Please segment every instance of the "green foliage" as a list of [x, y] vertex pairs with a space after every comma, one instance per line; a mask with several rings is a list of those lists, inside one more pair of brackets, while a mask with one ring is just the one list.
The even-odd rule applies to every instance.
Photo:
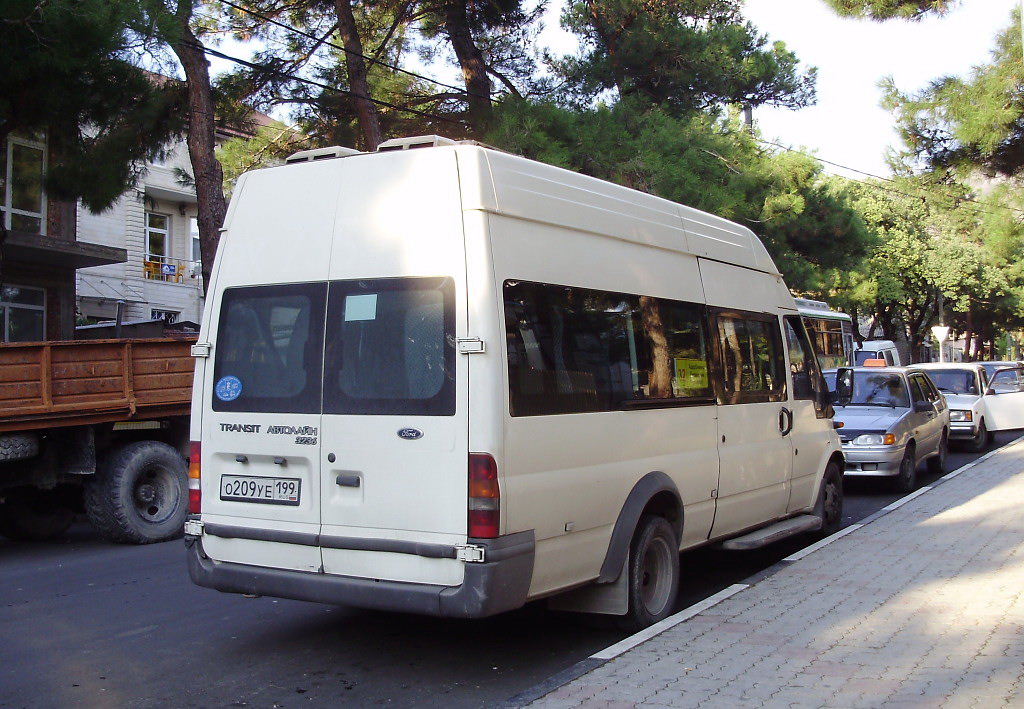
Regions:
[[98, 212], [113, 203], [137, 179], [135, 162], [157, 156], [168, 138], [182, 129], [179, 110], [183, 99], [182, 87], [172, 83], [157, 85], [140, 69], [125, 61], [133, 39], [129, 29], [138, 19], [133, 3], [114, 3], [103, 0], [6, 0], [0, 7], [0, 111], [0, 143], [10, 132], [47, 132], [51, 149], [51, 162], [47, 176], [47, 190], [56, 197], [67, 199], [81, 198], [88, 207]]
[[634, 97], [678, 114], [711, 109], [722, 103], [740, 103], [753, 106], [768, 104], [796, 108], [814, 103], [816, 69], [800, 75], [796, 56], [780, 41], [772, 44], [742, 17], [739, 0], [686, 0], [678, 3], [653, 0], [587, 0], [569, 4], [563, 14], [563, 26], [580, 36], [586, 49], [583, 56], [564, 58], [557, 67], [584, 95], [593, 96], [614, 87], [622, 97]]
[[973, 203], [972, 195], [963, 188], [952, 184], [939, 185], [929, 175], [883, 183], [850, 184], [849, 188], [855, 195], [855, 206], [877, 238], [865, 268], [865, 286], [860, 295], [874, 302], [859, 304], [879, 316], [890, 337], [902, 327], [915, 345], [923, 342], [931, 325], [937, 322], [940, 293], [945, 304], [946, 322], [962, 332], [972, 328], [990, 339], [997, 329], [1019, 328], [1024, 323], [1019, 312], [1024, 274], [1019, 264], [1024, 228], [1005, 210], [989, 211]]
[[834, 185], [823, 179], [820, 164], [809, 157], [793, 153], [775, 155], [763, 152], [748, 131], [732, 118], [717, 119], [703, 114], [682, 118], [626, 100], [581, 111], [546, 102], [506, 100], [497, 107], [494, 128], [484, 139], [503, 149], [650, 193], [745, 224], [761, 237], [792, 288], [799, 291], [819, 293], [827, 288], [832, 270], [848, 269], [866, 254], [867, 231], [845, 195]]
[[892, 19], [919, 20], [928, 15], [942, 15], [958, 5], [958, 0], [825, 0], [826, 4], [830, 6], [836, 13], [842, 16], [871, 19], [881, 21]]
[[963, 177], [980, 168], [987, 173], [1014, 176], [1024, 171], [1024, 64], [1022, 60], [1020, 13], [1015, 9], [1010, 25], [998, 35], [991, 63], [975, 68], [966, 79], [945, 77], [936, 80], [916, 95], [899, 92], [890, 78], [883, 83], [885, 93], [884, 106], [895, 113], [901, 136], [906, 148], [896, 156], [904, 167], [914, 167], [920, 163], [937, 170], [956, 169]]
[[223, 167], [226, 193], [230, 195], [238, 178], [241, 174], [250, 170], [282, 164], [289, 155], [309, 147], [309, 138], [283, 125], [263, 127], [257, 130], [254, 136], [248, 138], [240, 137], [231, 138], [220, 145], [218, 151], [218, 158]]

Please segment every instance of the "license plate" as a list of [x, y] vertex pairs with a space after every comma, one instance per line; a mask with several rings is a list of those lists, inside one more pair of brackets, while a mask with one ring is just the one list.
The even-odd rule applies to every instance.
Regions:
[[299, 505], [301, 480], [297, 478], [263, 477], [225, 475], [221, 477], [220, 494], [220, 499], [227, 501], [237, 501], [284, 505]]

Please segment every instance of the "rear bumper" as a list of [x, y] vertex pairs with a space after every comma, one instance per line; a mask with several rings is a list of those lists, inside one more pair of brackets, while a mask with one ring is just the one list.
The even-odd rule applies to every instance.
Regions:
[[525, 603], [532, 578], [534, 559], [534, 535], [532, 530], [493, 539], [470, 539], [471, 543], [484, 547], [486, 562], [466, 562], [463, 584], [453, 587], [370, 579], [261, 567], [244, 564], [214, 561], [203, 552], [202, 537], [186, 536], [189, 574], [195, 584], [225, 592], [260, 595], [388, 611], [457, 618], [481, 618], [520, 607]]

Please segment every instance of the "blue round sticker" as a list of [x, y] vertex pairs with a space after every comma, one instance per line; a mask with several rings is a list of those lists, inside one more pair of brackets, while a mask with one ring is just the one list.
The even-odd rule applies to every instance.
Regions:
[[215, 394], [221, 400], [226, 402], [235, 400], [242, 394], [242, 384], [239, 378], [233, 375], [229, 375], [221, 378], [215, 385]]

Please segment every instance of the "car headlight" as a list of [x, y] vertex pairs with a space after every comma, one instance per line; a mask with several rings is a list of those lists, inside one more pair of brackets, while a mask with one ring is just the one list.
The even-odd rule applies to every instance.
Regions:
[[879, 433], [861, 434], [852, 441], [853, 445], [873, 446], [886, 445], [892, 445], [896, 442], [894, 434], [888, 433], [883, 434]]
[[956, 410], [950, 409], [950, 418], [951, 422], [971, 422], [973, 419], [973, 412], [969, 410]]

